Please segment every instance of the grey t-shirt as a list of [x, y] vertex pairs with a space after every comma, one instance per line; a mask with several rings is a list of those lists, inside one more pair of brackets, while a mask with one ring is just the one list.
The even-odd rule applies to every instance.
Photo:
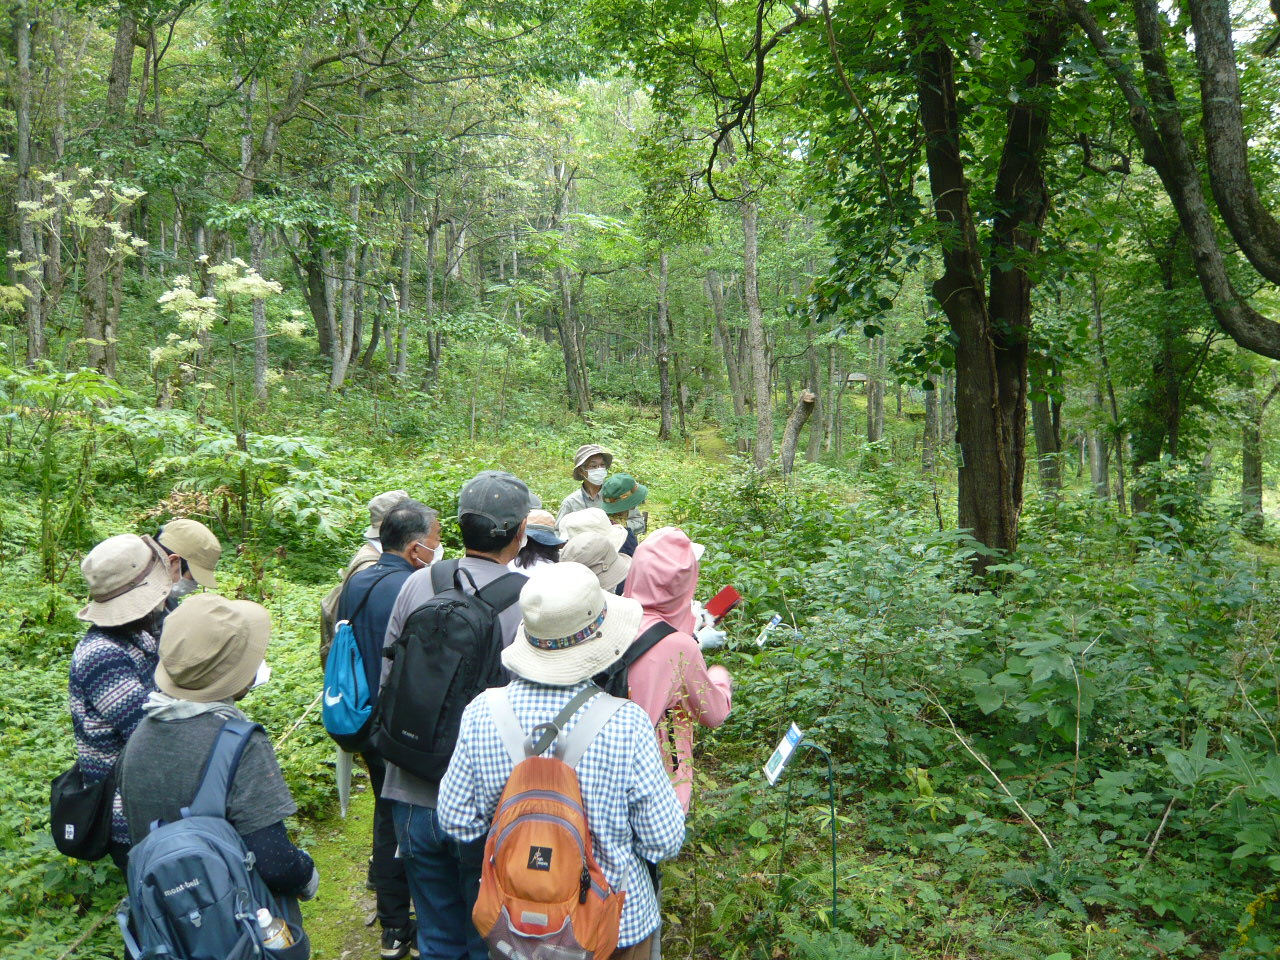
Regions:
[[[398, 595], [389, 620], [383, 648], [393, 645], [398, 638], [405, 622], [412, 613], [434, 596], [431, 574], [432, 566], [415, 571], [407, 578]], [[437, 786], [400, 769], [389, 762], [381, 797], [427, 807], [435, 807], [437, 802]], [[471, 574], [477, 588], [482, 588], [511, 571], [503, 564], [477, 557], [463, 557], [459, 563], [460, 568]], [[504, 648], [512, 642], [522, 617], [518, 601], [501, 613], [499, 620], [501, 625]], [[384, 658], [379, 684], [385, 684], [391, 668], [391, 660]], [[470, 590], [468, 581], [463, 577], [464, 589]]]
[[[210, 751], [225, 718], [211, 713], [178, 720], [158, 720], [149, 716], [140, 722], [123, 752], [118, 769], [119, 789], [132, 840], [136, 844], [148, 833], [153, 820], [174, 821], [181, 817], [181, 808], [193, 801]], [[297, 807], [284, 780], [271, 743], [262, 731], [252, 732], [231, 784], [227, 818], [242, 837], [269, 826], [297, 812]]]

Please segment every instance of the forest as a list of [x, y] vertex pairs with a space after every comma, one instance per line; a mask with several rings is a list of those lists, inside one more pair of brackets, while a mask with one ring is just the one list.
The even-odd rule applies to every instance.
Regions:
[[[269, 731], [300, 812], [291, 828], [324, 877], [306, 915], [316, 958], [371, 956], [367, 789], [339, 816], [332, 745], [319, 722], [318, 606], [359, 543], [369, 497], [399, 487], [441, 512], [447, 555], [458, 556], [457, 491], [479, 469], [513, 470], [552, 508], [573, 489], [573, 450], [598, 442], [650, 490], [648, 527], [678, 523], [705, 546], [699, 599], [731, 583], [744, 595], [715, 660], [735, 674], [732, 716], [698, 740], [699, 773], [683, 854], [664, 866], [664, 951], [669, 958], [1105, 960], [1280, 957], [1280, 498], [1277, 493], [1280, 332], [1280, 8], [1254, 0], [566, 0], [346, 0], [10, 0], [2, 42], [0, 213], [8, 251], [0, 275], [0, 751], [0, 956], [111, 959], [122, 951], [113, 913], [125, 886], [112, 865], [63, 858], [49, 836], [49, 782], [75, 757], [66, 683], [86, 592], [79, 561], [101, 539], [191, 516], [222, 541], [221, 589], [272, 611], [271, 687], [243, 705]], [[792, 721], [831, 758], [801, 752], [777, 787], [760, 769]]]

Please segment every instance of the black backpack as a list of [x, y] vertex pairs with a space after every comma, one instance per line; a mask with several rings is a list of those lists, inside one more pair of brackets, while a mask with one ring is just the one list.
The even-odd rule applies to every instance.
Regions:
[[[397, 640], [384, 654], [393, 664], [380, 693], [371, 745], [384, 759], [413, 775], [437, 783], [449, 764], [459, 731], [462, 714], [469, 702], [487, 688], [504, 685], [507, 678], [500, 659], [503, 640], [499, 615], [516, 601], [527, 577], [511, 571], [478, 590], [470, 573], [455, 560], [438, 563], [430, 569], [434, 595], [408, 616]], [[463, 590], [464, 577], [475, 593]]]
[[602, 672], [594, 677], [595, 684], [612, 696], [629, 699], [629, 669], [640, 657], [668, 635], [676, 632], [675, 628], [663, 621], [658, 621], [637, 637], [624, 653], [622, 657]]

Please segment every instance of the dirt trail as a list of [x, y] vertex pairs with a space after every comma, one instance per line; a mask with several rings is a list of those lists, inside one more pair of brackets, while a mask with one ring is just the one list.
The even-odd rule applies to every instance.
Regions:
[[376, 922], [366, 926], [376, 910], [374, 894], [364, 888], [372, 834], [373, 799], [367, 779], [358, 767], [346, 820], [337, 816], [309, 824], [312, 834], [307, 846], [323, 879], [316, 900], [303, 905], [304, 923], [312, 942], [313, 960], [336, 960], [378, 957], [381, 930]]

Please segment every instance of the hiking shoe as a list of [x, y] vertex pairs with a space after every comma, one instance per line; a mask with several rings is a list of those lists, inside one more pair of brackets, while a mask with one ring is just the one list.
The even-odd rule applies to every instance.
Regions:
[[417, 957], [416, 925], [412, 923], [402, 928], [384, 928], [382, 933], [380, 955], [383, 960], [401, 960], [412, 952]]

